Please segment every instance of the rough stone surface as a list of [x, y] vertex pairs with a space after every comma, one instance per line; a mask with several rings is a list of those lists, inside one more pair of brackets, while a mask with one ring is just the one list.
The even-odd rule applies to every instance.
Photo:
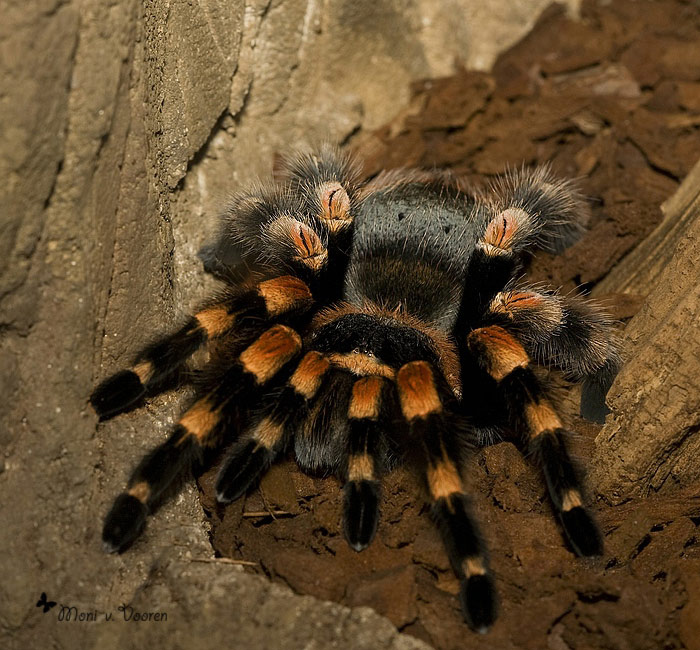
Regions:
[[[450, 73], [457, 61], [484, 67], [531, 24], [546, 1], [505, 0], [490, 4], [509, 19], [490, 32], [480, 2], [463, 0], [438, 5], [427, 0], [292, 2], [276, 0], [152, 0], [142, 3], [135, 0], [5, 0], [0, 31], [0, 173], [3, 177], [0, 237], [0, 383], [2, 387], [0, 486], [2, 513], [0, 576], [0, 644], [4, 647], [113, 647], [159, 640], [166, 631], [173, 647], [211, 647], [216, 620], [220, 643], [237, 636], [275, 646], [282, 639], [311, 639], [306, 647], [400, 648], [421, 647], [419, 642], [399, 636], [384, 618], [299, 597], [229, 567], [191, 562], [213, 557], [195, 492], [191, 486], [153, 518], [142, 541], [123, 557], [104, 556], [100, 549], [100, 520], [136, 458], [165, 436], [180, 396], [166, 395], [143, 409], [99, 427], [86, 399], [96, 380], [125, 363], [156, 332], [175, 322], [205, 288], [194, 254], [208, 232], [204, 216], [213, 213], [227, 193], [269, 166], [273, 152], [308, 139], [345, 139], [360, 128], [379, 124], [399, 110], [416, 78]], [[146, 611], [170, 611], [168, 624], [149, 624], [135, 631], [127, 625], [58, 622], [60, 605], [104, 613], [130, 602]], [[35, 605], [41, 592], [60, 604], [45, 615]]]

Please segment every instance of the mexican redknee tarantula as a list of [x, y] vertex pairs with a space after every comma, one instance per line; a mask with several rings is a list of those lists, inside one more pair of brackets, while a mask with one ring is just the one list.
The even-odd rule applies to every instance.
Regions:
[[567, 434], [536, 363], [563, 371], [570, 379], [584, 381], [582, 411], [597, 420], [605, 415], [604, 395], [619, 362], [611, 322], [585, 301], [518, 283], [528, 256], [537, 248], [560, 249], [574, 240], [586, 208], [571, 182], [556, 180], [546, 168], [512, 173], [475, 195], [444, 174], [408, 170], [385, 172], [365, 182], [355, 162], [330, 146], [290, 158], [280, 182], [238, 195], [225, 211], [216, 258], [239, 260], [218, 265], [228, 279], [227, 288], [197, 311], [179, 331], [148, 346], [130, 367], [106, 379], [95, 389], [90, 401], [103, 419], [136, 406], [144, 397], [163, 391], [198, 347], [209, 346], [209, 360], [198, 374], [196, 398], [179, 420], [170, 437], [142, 459], [106, 517], [102, 537], [107, 551], [124, 551], [141, 532], [147, 517], [184, 471], [202, 472], [224, 446], [228, 447], [216, 481], [218, 500], [226, 504], [244, 495], [276, 459], [291, 449], [304, 471], [338, 475], [344, 483], [344, 533], [351, 547], [360, 552], [372, 542], [379, 522], [381, 477], [399, 462], [410, 463], [424, 483], [433, 515], [458, 580], [464, 618], [477, 631], [486, 631], [496, 617], [496, 597], [485, 548], [471, 513], [463, 481], [466, 458], [471, 450], [497, 438], [513, 440], [539, 467], [570, 548], [581, 557], [602, 553], [602, 538], [583, 501], [580, 481], [566, 446]]

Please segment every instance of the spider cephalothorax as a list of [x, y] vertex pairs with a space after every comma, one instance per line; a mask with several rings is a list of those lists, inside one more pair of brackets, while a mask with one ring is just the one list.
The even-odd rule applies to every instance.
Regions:
[[444, 174], [394, 170], [364, 183], [352, 159], [327, 146], [316, 153], [293, 156], [281, 181], [238, 196], [224, 213], [220, 242], [209, 250], [210, 267], [227, 282], [225, 290], [195, 313], [179, 331], [154, 343], [137, 357], [132, 367], [110, 377], [97, 387], [90, 400], [101, 417], [108, 418], [163, 390], [196, 350], [206, 344], [210, 357], [197, 376], [197, 396], [181, 417], [170, 437], [142, 460], [107, 516], [102, 537], [108, 551], [123, 551], [140, 533], [148, 516], [185, 469], [201, 472], [221, 448], [228, 447], [217, 480], [217, 499], [227, 503], [245, 494], [276, 459], [290, 450], [306, 471], [337, 474], [344, 482], [344, 529], [348, 543], [359, 552], [371, 542], [378, 526], [381, 476], [399, 462], [410, 463], [422, 480], [455, 574], [460, 579], [463, 616], [472, 627], [484, 632], [494, 621], [496, 600], [485, 549], [470, 511], [462, 480], [467, 453], [493, 436], [512, 440], [539, 465], [569, 544], [578, 555], [601, 554], [601, 535], [583, 504], [580, 483], [566, 447], [566, 432], [534, 363], [557, 369], [584, 383], [583, 410], [599, 419], [604, 413], [603, 395], [619, 361], [610, 322], [588, 302], [517, 284], [525, 260], [537, 248], [559, 249], [573, 240], [586, 209], [571, 183], [555, 180], [547, 169], [512, 173], [479, 194], [467, 192]]

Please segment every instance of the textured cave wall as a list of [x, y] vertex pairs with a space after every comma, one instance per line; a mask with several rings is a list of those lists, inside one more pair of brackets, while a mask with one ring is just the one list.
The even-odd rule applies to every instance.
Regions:
[[[311, 647], [384, 648], [425, 647], [368, 610], [353, 610], [292, 595], [234, 566], [215, 564], [192, 485], [151, 520], [144, 540], [123, 557], [103, 556], [100, 546], [101, 517], [126, 478], [133, 462], [165, 435], [177, 409], [177, 396], [166, 396], [132, 414], [99, 426], [86, 400], [95, 381], [127, 361], [153, 332], [161, 331], [193, 305], [208, 286], [195, 254], [210, 232], [210, 218], [230, 190], [269, 170], [274, 151], [326, 137], [343, 141], [360, 129], [377, 126], [404, 106], [410, 81], [451, 72], [457, 63], [484, 68], [531, 25], [547, 1], [501, 0], [486, 4], [475, 0], [325, 0], [201, 0], [196, 3], [179, 0], [4, 0], [0, 33], [0, 176], [0, 378], [3, 400], [0, 410], [0, 522], [0, 638], [5, 648], [35, 647], [37, 639], [48, 639], [51, 647], [138, 647], [167, 635], [171, 647], [207, 647], [237, 639], [246, 648], [282, 645], [283, 640], [313, 638]], [[170, 612], [168, 622], [132, 629], [128, 624], [60, 624], [33, 606], [42, 590], [52, 599], [83, 611], [113, 612], [124, 601], [145, 610]]]

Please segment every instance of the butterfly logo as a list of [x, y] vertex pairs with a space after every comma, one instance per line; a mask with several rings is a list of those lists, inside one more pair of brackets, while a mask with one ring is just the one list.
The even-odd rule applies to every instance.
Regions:
[[43, 607], [43, 613], [46, 613], [57, 604], [55, 601], [48, 601], [46, 593], [42, 591], [40, 599], [36, 602], [36, 607]]

